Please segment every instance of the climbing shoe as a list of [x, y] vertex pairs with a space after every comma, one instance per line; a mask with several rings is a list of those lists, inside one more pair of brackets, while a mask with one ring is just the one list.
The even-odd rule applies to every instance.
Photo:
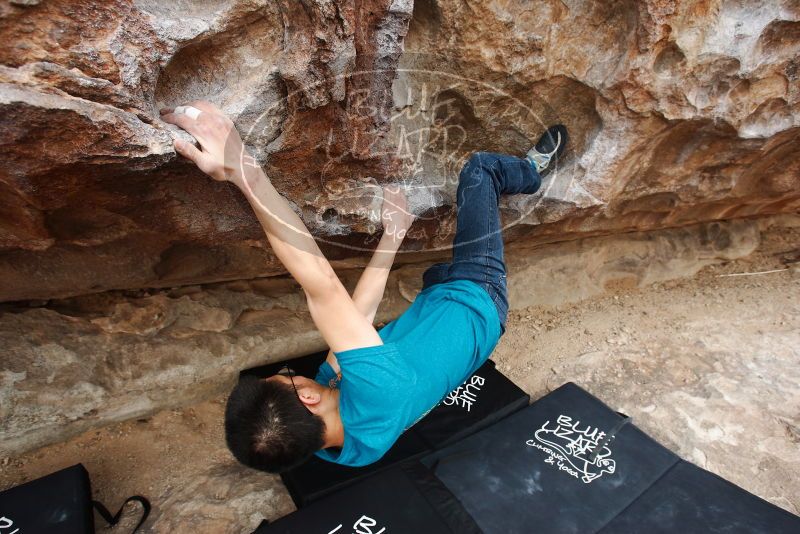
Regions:
[[546, 176], [558, 163], [560, 158], [564, 152], [569, 139], [567, 130], [564, 125], [559, 124], [549, 127], [532, 149], [527, 152], [526, 157], [537, 171], [542, 178]]

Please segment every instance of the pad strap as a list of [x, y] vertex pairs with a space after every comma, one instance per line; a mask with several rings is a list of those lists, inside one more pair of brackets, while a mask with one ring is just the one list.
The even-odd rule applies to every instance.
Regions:
[[142, 496], [134, 495], [126, 499], [115, 515], [112, 515], [102, 503], [93, 500], [92, 503], [95, 509], [103, 518], [108, 524], [112, 526], [117, 524], [121, 518], [125, 505], [129, 502], [135, 501], [141, 503], [143, 510], [142, 516], [132, 533], [135, 533], [143, 524], [149, 515], [151, 509], [151, 505], [148, 499]]

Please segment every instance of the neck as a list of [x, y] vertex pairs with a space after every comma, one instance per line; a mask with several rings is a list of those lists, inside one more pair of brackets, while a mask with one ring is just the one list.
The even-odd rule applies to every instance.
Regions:
[[324, 448], [335, 447], [342, 447], [344, 440], [344, 430], [339, 410], [339, 389], [327, 389], [324, 395], [329, 398], [324, 399], [333, 407], [320, 415], [325, 423], [325, 441]]

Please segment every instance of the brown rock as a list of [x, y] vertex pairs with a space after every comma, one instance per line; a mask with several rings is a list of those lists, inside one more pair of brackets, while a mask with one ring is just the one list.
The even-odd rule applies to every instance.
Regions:
[[[0, 373], [0, 425], [3, 429], [0, 457], [9, 456], [116, 421], [144, 417], [160, 410], [186, 405], [226, 392], [242, 369], [322, 350], [324, 343], [309, 316], [302, 291], [290, 278], [275, 277], [166, 290], [106, 292], [40, 303], [6, 304], [0, 307], [0, 344], [5, 353]], [[730, 223], [708, 223], [685, 228], [583, 239], [564, 244], [533, 248], [513, 247], [508, 250], [509, 300], [513, 311], [529, 306], [557, 306], [602, 294], [606, 289], [643, 287], [655, 282], [690, 276], [705, 266], [748, 256], [761, 239], [757, 222], [739, 221]], [[427, 264], [403, 266], [392, 271], [376, 321], [384, 323], [398, 316], [421, 290], [421, 274]], [[554, 328], [546, 314], [538, 313], [537, 332]], [[346, 286], [354, 287], [359, 271], [344, 270]], [[530, 356], [532, 348], [526, 345], [518, 354]], [[615, 343], [627, 335], [615, 333]]]
[[323, 242], [326, 252], [338, 260], [361, 255], [375, 243], [375, 185], [403, 179], [413, 186], [412, 207], [423, 216], [412, 231], [409, 249], [446, 247], [453, 234], [452, 206], [459, 168], [472, 150], [493, 150], [522, 154], [551, 122], [564, 122], [573, 134], [570, 154], [540, 194], [504, 200], [510, 239], [534, 244], [616, 232], [680, 226], [696, 222], [795, 211], [800, 207], [800, 112], [798, 7], [792, 2], [776, 2], [753, 9], [716, 1], [700, 5], [663, 0], [634, 3], [529, 4], [497, 0], [465, 5], [461, 2], [428, 0], [411, 0], [276, 2], [253, 0], [181, 4], [150, 0], [12, 2], [0, 7], [0, 88], [0, 300], [62, 297], [112, 289], [163, 287], [278, 274], [283, 270], [264, 243], [259, 227], [237, 190], [210, 181], [173, 154], [173, 130], [157, 118], [157, 108], [205, 97], [231, 115], [257, 158]]

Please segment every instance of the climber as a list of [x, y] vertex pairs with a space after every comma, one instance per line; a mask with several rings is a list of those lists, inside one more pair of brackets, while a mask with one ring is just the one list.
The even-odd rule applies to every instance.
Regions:
[[246, 466], [277, 473], [302, 463], [314, 454], [328, 461], [351, 466], [363, 466], [379, 460], [399, 436], [465, 380], [489, 357], [505, 328], [507, 309], [506, 275], [498, 200], [501, 194], [534, 194], [563, 153], [569, 136], [562, 125], [550, 127], [524, 158], [485, 152], [473, 153], [462, 170], [457, 190], [457, 224], [451, 263], [436, 263], [423, 273], [423, 289], [405, 313], [378, 331], [372, 325], [394, 257], [415, 217], [406, 210], [405, 197], [398, 189], [384, 189], [384, 234], [351, 297], [300, 218], [273, 186], [266, 174], [247, 154], [233, 123], [209, 102], [200, 101], [161, 111], [163, 120], [183, 128], [198, 140], [200, 148], [180, 139], [174, 142], [175, 150], [213, 178], [235, 184], [250, 203], [276, 256], [304, 290], [311, 318], [331, 350], [314, 380], [296, 375], [289, 367], [269, 378], [243, 377], [228, 398], [225, 417], [226, 441], [234, 456]]

